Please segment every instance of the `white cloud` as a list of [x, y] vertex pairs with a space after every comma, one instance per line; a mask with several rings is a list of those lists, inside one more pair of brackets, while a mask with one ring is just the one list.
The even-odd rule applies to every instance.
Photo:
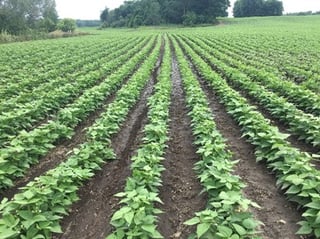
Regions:
[[125, 0], [69, 0], [56, 0], [57, 9], [59, 17], [62, 18], [87, 19], [85, 20], [99, 19], [101, 11], [105, 9], [105, 7], [112, 9], [116, 8], [121, 5], [124, 1]]

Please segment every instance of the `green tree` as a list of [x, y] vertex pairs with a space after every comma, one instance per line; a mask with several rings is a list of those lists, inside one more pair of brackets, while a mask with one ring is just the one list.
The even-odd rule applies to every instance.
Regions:
[[197, 22], [197, 15], [193, 12], [187, 12], [187, 13], [183, 15], [183, 25], [188, 26], [194, 26]]
[[283, 6], [282, 2], [275, 0], [269, 0], [265, 1], [263, 10], [262, 15], [267, 16], [281, 16], [283, 11]]
[[76, 21], [74, 19], [66, 18], [61, 20], [60, 20], [58, 24], [58, 29], [64, 32], [74, 32], [76, 28]]
[[12, 34], [18, 34], [23, 33], [30, 29], [40, 30], [45, 31], [51, 31], [55, 29], [58, 20], [58, 16], [56, 10], [56, 5], [55, 0], [1, 0], [0, 5], [0, 20], [1, 18], [0, 27], [1, 31], [5, 30]]
[[234, 17], [241, 17], [262, 16], [271, 16], [282, 15], [283, 9], [283, 5], [281, 1], [275, 0], [237, 0], [235, 3], [233, 10]]
[[106, 23], [104, 22], [108, 22], [109, 14], [109, 8], [106, 7], [102, 12], [101, 11], [100, 18], [101, 22]]
[[227, 9], [230, 4], [229, 0], [137, 0], [133, 1], [126, 1], [119, 7], [109, 12], [110, 16], [110, 24], [114, 26], [119, 26], [156, 25], [163, 23], [183, 24], [184, 23], [192, 24], [203, 23], [213, 23], [218, 16], [227, 16]]

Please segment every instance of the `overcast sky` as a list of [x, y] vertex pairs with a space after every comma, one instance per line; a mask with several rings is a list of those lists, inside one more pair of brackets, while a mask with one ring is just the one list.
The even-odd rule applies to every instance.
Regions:
[[[56, 0], [57, 8], [58, 13], [60, 18], [88, 19], [99, 19], [100, 14], [102, 10], [106, 7], [113, 9], [121, 5], [125, 1], [121, 0]], [[310, 11], [308, 10], [316, 11], [320, 11], [320, 0], [283, 0], [283, 2], [285, 13], [289, 12]], [[235, 0], [231, 0], [232, 4]]]

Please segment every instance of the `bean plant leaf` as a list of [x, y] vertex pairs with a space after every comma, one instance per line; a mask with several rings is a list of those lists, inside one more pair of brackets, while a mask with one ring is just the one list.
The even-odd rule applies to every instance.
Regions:
[[197, 234], [198, 238], [202, 238], [200, 237], [202, 236], [209, 230], [210, 226], [210, 224], [208, 223], [200, 223], [199, 225], [198, 223], [197, 230]]

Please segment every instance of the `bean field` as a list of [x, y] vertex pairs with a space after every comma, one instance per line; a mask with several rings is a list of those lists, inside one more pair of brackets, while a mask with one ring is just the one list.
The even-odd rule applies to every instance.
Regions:
[[0, 239], [80, 239], [162, 238], [241, 239], [277, 239], [320, 238], [320, 30], [320, 16], [304, 17], [275, 17], [222, 20], [220, 25], [194, 28], [182, 28], [164, 27], [94, 31], [88, 36], [7, 44], [0, 46]]

